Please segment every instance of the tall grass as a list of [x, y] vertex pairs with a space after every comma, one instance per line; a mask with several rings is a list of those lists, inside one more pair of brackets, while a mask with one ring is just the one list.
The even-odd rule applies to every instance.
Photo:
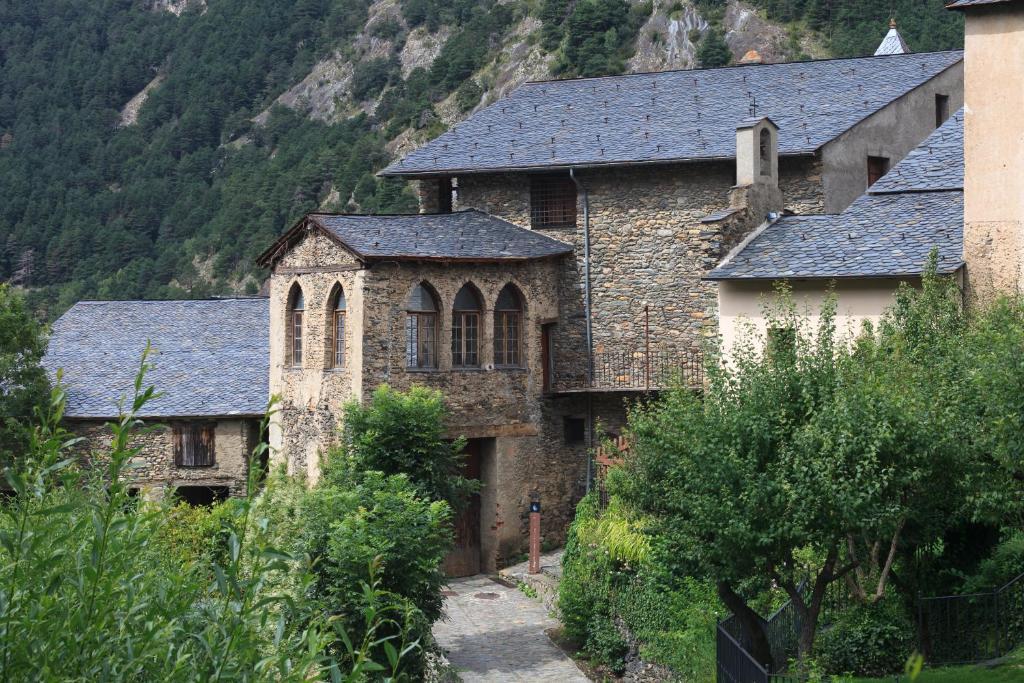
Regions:
[[[27, 680], [256, 681], [402, 679], [404, 660], [421, 646], [408, 638], [408, 609], [381, 589], [372, 565], [359, 595], [346, 596], [361, 609], [365, 623], [355, 644], [333, 619], [305, 606], [301, 597], [313, 581], [308, 558], [273, 547], [270, 525], [255, 505], [257, 473], [251, 466], [247, 498], [232, 506], [225, 523], [227, 551], [183, 563], [180, 556], [166, 551], [167, 504], [140, 503], [130, 496], [122, 477], [140, 451], [134, 437], [150, 428], [137, 417], [156, 392], [145, 384], [147, 365], [144, 354], [131, 399], [123, 405], [120, 418], [110, 424], [111, 446], [101, 468], [80, 469], [73, 454], [78, 441], [61, 426], [66, 397], [58, 382], [47, 404], [39, 409], [29, 451], [3, 473], [11, 493], [0, 507], [0, 681]], [[258, 464], [267, 447], [262, 438], [250, 461]], [[374, 661], [370, 653], [385, 653], [384, 661]], [[261, 428], [265, 435], [270, 411]]]

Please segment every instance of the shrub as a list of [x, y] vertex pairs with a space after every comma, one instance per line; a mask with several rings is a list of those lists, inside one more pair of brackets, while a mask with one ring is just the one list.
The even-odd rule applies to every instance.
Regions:
[[589, 634], [589, 625], [599, 617], [607, 617], [609, 610], [611, 559], [603, 549], [589, 544], [581, 531], [599, 518], [599, 501], [595, 492], [584, 497], [578, 505], [575, 519], [568, 533], [562, 564], [563, 573], [559, 588], [559, 608], [566, 635], [580, 644], [586, 644]]
[[898, 600], [888, 599], [874, 604], [853, 606], [841, 612], [832, 626], [821, 633], [819, 641], [818, 656], [821, 665], [830, 673], [863, 676], [881, 676], [902, 671], [904, 665], [914, 648], [913, 626], [904, 612]]
[[609, 616], [602, 615], [593, 619], [588, 625], [586, 643], [584, 649], [593, 663], [610, 668], [613, 672], [620, 673], [624, 670], [624, 659], [629, 647]]
[[965, 580], [960, 592], [966, 594], [984, 592], [996, 590], [1024, 572], [1024, 531], [1014, 530], [1008, 533], [995, 549], [990, 556], [980, 562], [976, 571]]
[[46, 338], [43, 328], [32, 316], [22, 296], [8, 285], [0, 282], [0, 465], [8, 462], [13, 455], [24, 451], [28, 444], [33, 407], [47, 402], [48, 382], [40, 363], [46, 348]]
[[476, 106], [479, 102], [483, 94], [481, 87], [475, 80], [470, 79], [463, 82], [456, 91], [455, 97], [456, 104], [461, 112], [467, 112]]
[[404, 474], [423, 496], [430, 500], [444, 500], [454, 509], [460, 509], [479, 484], [462, 476], [464, 439], [449, 440], [445, 437], [444, 428], [447, 410], [440, 392], [422, 387], [414, 387], [404, 394], [384, 385], [374, 391], [370, 401], [364, 404], [354, 401], [345, 405], [343, 446], [329, 457], [323, 473], [324, 485], [347, 484], [354, 470], [376, 471], [392, 474]]
[[193, 564], [214, 562], [223, 563], [227, 558], [230, 523], [240, 504], [237, 500], [230, 499], [209, 507], [180, 503], [165, 510], [163, 519], [154, 537], [154, 543], [161, 554], [176, 561], [182, 566]]

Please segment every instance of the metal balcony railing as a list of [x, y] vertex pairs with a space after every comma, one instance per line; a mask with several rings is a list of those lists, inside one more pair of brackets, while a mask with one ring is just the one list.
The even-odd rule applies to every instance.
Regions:
[[556, 373], [553, 390], [558, 393], [597, 391], [653, 391], [666, 389], [677, 384], [692, 388], [703, 387], [703, 373], [701, 352], [695, 349], [649, 348], [621, 349], [595, 351], [593, 359], [593, 378], [588, 378], [585, 357], [569, 372]]

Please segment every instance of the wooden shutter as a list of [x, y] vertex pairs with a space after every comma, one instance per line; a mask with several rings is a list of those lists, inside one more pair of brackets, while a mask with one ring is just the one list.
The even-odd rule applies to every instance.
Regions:
[[210, 423], [182, 423], [174, 426], [172, 433], [174, 457], [175, 465], [179, 467], [209, 467], [214, 465], [214, 454], [215, 448], [214, 425]]

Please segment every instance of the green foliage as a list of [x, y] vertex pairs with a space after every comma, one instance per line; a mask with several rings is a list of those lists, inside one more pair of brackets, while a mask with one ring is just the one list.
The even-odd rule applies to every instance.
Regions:
[[698, 45], [697, 58], [698, 62], [702, 68], [713, 68], [728, 65], [732, 60], [732, 54], [720, 30], [715, 27], [710, 27]]
[[829, 629], [823, 631], [819, 644], [818, 659], [826, 671], [861, 676], [878, 676], [901, 673], [908, 658], [913, 652], [915, 645], [913, 626], [900, 604], [893, 600], [884, 600], [873, 605], [857, 605], [843, 611]]
[[[944, 11], [945, 0], [756, 0], [753, 4], [765, 10], [770, 19], [784, 23], [804, 21], [812, 28], [824, 34], [834, 55], [838, 57], [871, 55], [881, 41], [890, 18], [896, 17], [901, 32], [913, 51], [922, 52], [960, 48], [963, 44], [963, 18], [957, 13]], [[703, 5], [725, 4], [718, 0], [700, 0]]]
[[400, 67], [397, 57], [393, 55], [389, 57], [379, 57], [359, 62], [354, 69], [350, 87], [353, 97], [357, 100], [365, 100], [377, 95], [394, 80], [400, 78]]
[[960, 592], [966, 594], [986, 592], [998, 589], [1024, 572], [1024, 531], [1018, 530], [1009, 530], [1004, 538], [989, 556], [982, 560], [975, 572], [965, 578]]
[[614, 673], [621, 673], [624, 669], [624, 658], [628, 650], [628, 646], [615, 624], [608, 616], [602, 614], [595, 617], [587, 626], [587, 636], [584, 650], [594, 664], [611, 669]]
[[456, 92], [456, 104], [461, 112], [466, 112], [474, 108], [480, 102], [483, 92], [479, 84], [474, 79], [468, 79], [459, 86]]
[[193, 506], [186, 503], [180, 503], [165, 511], [165, 516], [154, 537], [153, 543], [163, 557], [175, 559], [182, 567], [212, 562], [223, 563], [227, 560], [228, 544], [232, 522], [236, 516], [238, 503], [234, 498], [211, 506]]
[[632, 7], [624, 0], [581, 0], [569, 6], [571, 10], [561, 26], [564, 38], [556, 40], [558, 29], [557, 18], [563, 14], [566, 8], [558, 2], [546, 2], [542, 14], [542, 19], [545, 23], [542, 32], [542, 44], [546, 47], [561, 41], [563, 46], [556, 68], [559, 73], [574, 76], [599, 76], [622, 73], [625, 68], [625, 61], [634, 51], [637, 31], [651, 10], [651, 6], [642, 4]]
[[46, 349], [46, 338], [43, 327], [31, 315], [21, 294], [8, 285], [0, 282], [0, 466], [8, 463], [16, 454], [23, 453], [27, 446], [30, 438], [29, 424], [36, 406], [45, 404], [49, 388], [47, 377], [40, 364]]
[[[272, 517], [261, 514], [268, 509], [251, 497], [206, 510], [135, 504], [121, 478], [138, 449], [131, 445], [146, 427], [136, 416], [156, 392], [144, 386], [145, 356], [132, 399], [119, 419], [111, 424], [111, 449], [102, 469], [79, 472], [69, 451], [76, 441], [60, 427], [64, 404], [63, 390], [58, 386], [40, 410], [27, 452], [2, 472], [14, 495], [0, 510], [0, 667], [11, 679], [208, 681], [212, 680], [301, 681], [325, 679], [355, 683], [371, 677], [409, 681], [421, 668], [424, 617], [411, 600], [394, 592], [380, 556], [369, 558], [354, 581], [347, 575], [344, 591], [332, 583], [336, 554], [327, 553], [320, 576], [304, 547], [286, 547], [299, 530], [319, 529], [328, 533], [321, 546], [336, 542], [359, 546], [351, 552], [366, 560], [370, 533], [392, 539], [394, 530], [375, 527], [369, 517], [385, 518], [390, 510], [416, 509], [436, 519], [435, 530], [445, 519], [445, 504], [419, 501], [406, 481], [383, 482], [376, 486], [355, 485], [357, 501], [340, 511], [349, 517], [333, 521], [353, 531], [347, 537], [302, 516], [302, 506], [276, 508]], [[272, 498], [302, 502], [301, 484], [278, 480]], [[440, 544], [436, 535], [415, 537], [418, 527], [411, 525], [400, 540], [407, 545]], [[313, 598], [322, 590], [334, 591], [329, 606]], [[251, 456], [258, 462], [267, 446], [263, 443]], [[249, 492], [255, 490], [256, 469], [250, 472]], [[387, 496], [392, 493], [402, 500], [388, 504]], [[348, 620], [332, 619], [331, 614], [350, 615]]]
[[353, 470], [370, 470], [393, 474], [405, 474], [421, 494], [430, 500], [447, 502], [453, 509], [461, 509], [478, 485], [462, 475], [465, 439], [447, 440], [444, 433], [447, 410], [440, 392], [423, 387], [414, 387], [403, 393], [382, 384], [367, 403], [352, 401], [344, 406], [344, 436], [342, 449], [330, 456], [323, 474], [324, 480], [338, 486], [344, 485]]

